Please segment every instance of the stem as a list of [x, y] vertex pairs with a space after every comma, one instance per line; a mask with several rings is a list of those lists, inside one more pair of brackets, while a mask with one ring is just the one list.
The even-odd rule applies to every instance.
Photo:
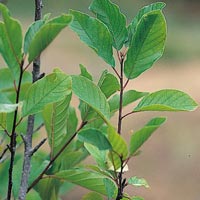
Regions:
[[29, 187], [27, 191], [28, 192], [41, 180], [43, 176], [48, 170], [52, 165], [56, 159], [60, 156], [65, 149], [73, 140], [77, 134], [87, 123], [88, 122], [82, 122], [79, 128], [78, 129], [71, 137], [63, 146], [55, 156], [51, 159], [49, 163], [41, 173], [32, 183]]
[[[18, 111], [18, 107], [17, 107], [14, 113], [14, 118], [13, 122], [12, 131], [10, 137], [10, 143], [8, 147], [10, 151], [11, 156], [10, 159], [9, 174], [8, 185], [7, 196], [7, 200], [10, 200], [11, 198], [13, 182], [12, 178], [13, 174], [13, 169], [15, 156], [16, 146], [16, 139], [17, 135], [15, 129], [16, 131], [17, 117]], [[20, 103], [19, 102], [19, 99], [21, 86], [23, 74], [23, 60], [20, 65], [20, 73], [18, 85], [16, 92], [16, 104]]]
[[[34, 115], [30, 115], [28, 118], [28, 120], [26, 136], [23, 137], [24, 143], [24, 154], [23, 169], [21, 178], [21, 182], [19, 192], [19, 200], [25, 200], [28, 186], [28, 179], [30, 174], [31, 164], [31, 158], [33, 154], [32, 151], [32, 138], [34, 130], [34, 123], [35, 119]], [[38, 56], [33, 62], [33, 72], [32, 70], [33, 83], [37, 81], [39, 79], [40, 73], [40, 56]], [[42, 15], [42, 0], [35, 0], [35, 21], [40, 20]]]
[[140, 112], [138, 111], [132, 111], [122, 116], [121, 119], [122, 119], [128, 116], [137, 112]]
[[118, 133], [121, 134], [122, 122], [122, 115], [123, 99], [123, 93], [124, 89], [123, 84], [124, 79], [123, 81], [124, 78], [123, 75], [124, 59], [123, 55], [121, 55], [120, 64], [120, 97], [119, 108], [118, 123]]

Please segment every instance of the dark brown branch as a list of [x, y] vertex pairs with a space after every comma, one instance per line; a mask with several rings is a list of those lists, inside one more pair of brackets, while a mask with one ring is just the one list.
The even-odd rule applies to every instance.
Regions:
[[2, 159], [9, 148], [8, 147], [7, 145], [6, 148], [5, 148], [0, 156], [0, 160], [2, 160]]
[[76, 136], [79, 131], [88, 123], [86, 122], [82, 122], [79, 128], [78, 129], [71, 137], [63, 146], [57, 154], [51, 159], [49, 163], [41, 173], [33, 182], [29, 187], [27, 192], [28, 192], [41, 180], [43, 176], [48, 170], [52, 165], [54, 162], [62, 153], [66, 148], [73, 140]]
[[33, 148], [31, 152], [31, 156], [45, 143], [47, 139], [48, 138], [44, 138], [40, 143]]

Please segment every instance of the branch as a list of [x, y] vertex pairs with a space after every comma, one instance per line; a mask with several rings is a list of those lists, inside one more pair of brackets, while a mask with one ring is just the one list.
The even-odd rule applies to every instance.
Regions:
[[28, 192], [42, 179], [44, 174], [45, 174], [55, 161], [62, 153], [65, 149], [73, 140], [76, 136], [79, 131], [88, 123], [86, 122], [82, 122], [79, 128], [78, 129], [71, 137], [63, 146], [57, 154], [51, 159], [49, 163], [41, 173], [32, 183], [29, 187], [27, 191]]
[[[30, 115], [28, 118], [28, 122], [26, 136], [23, 137], [24, 145], [24, 154], [23, 169], [22, 174], [20, 187], [19, 192], [19, 200], [25, 200], [28, 186], [28, 181], [30, 173], [31, 165], [31, 157], [45, 141], [44, 139], [38, 146], [36, 146], [33, 150], [32, 147], [32, 138], [34, 131], [34, 123], [35, 119], [34, 115]], [[40, 56], [38, 56], [33, 62], [33, 72], [32, 70], [33, 83], [37, 81], [39, 79], [40, 75]], [[40, 20], [42, 15], [42, 0], [35, 0], [35, 21]]]

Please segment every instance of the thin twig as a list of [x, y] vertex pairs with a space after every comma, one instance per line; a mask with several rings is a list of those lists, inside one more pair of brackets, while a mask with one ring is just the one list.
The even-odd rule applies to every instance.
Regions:
[[123, 119], [128, 116], [135, 113], [140, 112], [138, 111], [132, 111], [122, 116], [121, 119]]
[[34, 133], [38, 132], [44, 125], [44, 123], [40, 124], [33, 132]]
[[124, 90], [128, 84], [130, 79], [127, 79], [127, 80], [124, 85], [123, 88]]
[[33, 148], [31, 152], [31, 156], [33, 156], [34, 153], [46, 142], [47, 138], [44, 138], [40, 143]]
[[76, 136], [79, 131], [88, 123], [86, 122], [82, 122], [79, 128], [78, 129], [71, 137], [63, 146], [57, 154], [51, 159], [49, 163], [41, 173], [32, 183], [29, 187], [27, 191], [28, 192], [41, 180], [44, 174], [45, 174], [55, 161], [62, 153], [66, 148], [73, 140]]
[[0, 160], [1, 160], [9, 148], [8, 147], [7, 145], [6, 148], [5, 148], [0, 156]]

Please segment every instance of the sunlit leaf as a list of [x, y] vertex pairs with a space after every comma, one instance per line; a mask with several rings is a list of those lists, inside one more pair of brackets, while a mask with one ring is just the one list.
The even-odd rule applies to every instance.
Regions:
[[92, 76], [82, 64], [79, 65], [81, 71], [81, 75], [87, 78], [92, 81], [93, 80]]
[[97, 18], [103, 22], [108, 28], [112, 35], [113, 39], [113, 46], [118, 50], [120, 50], [121, 49], [128, 34], [127, 35], [126, 22], [126, 18], [121, 12], [118, 6], [110, 1], [111, 0], [93, 0], [89, 8], [92, 11], [96, 14]]
[[26, 99], [24, 102], [24, 105], [22, 110], [23, 116], [27, 116], [27, 115], [36, 113], [41, 112], [45, 105], [62, 100], [65, 96], [70, 94], [71, 92], [71, 77], [61, 72], [55, 71], [54, 73], [50, 74], [33, 84], [27, 92]]
[[149, 188], [149, 186], [147, 182], [144, 178], [139, 178], [135, 176], [130, 178], [129, 177], [128, 183], [134, 186], [139, 187], [143, 186], [147, 188]]
[[142, 73], [151, 67], [155, 61], [156, 61], [162, 56], [164, 49], [165, 42], [166, 36], [166, 22], [164, 17], [161, 11], [157, 10], [156, 10], [143, 15], [137, 26], [136, 32], [133, 37], [132, 41], [127, 53], [127, 58], [125, 62], [124, 71], [125, 74], [127, 78], [132, 79], [136, 78], [137, 77]]
[[143, 128], [137, 131], [131, 136], [130, 147], [130, 155], [134, 155], [136, 152], [143, 144], [152, 134], [157, 128], [158, 128], [165, 122], [166, 118], [156, 117], [158, 118], [154, 118], [147, 123]]
[[20, 104], [0, 104], [0, 113], [7, 113], [14, 112], [19, 105]]
[[70, 15], [71, 13], [74, 17], [73, 22], [70, 26], [72, 30], [76, 32], [82, 41], [84, 42], [90, 47], [111, 66], [115, 66], [115, 62], [113, 57], [112, 44], [112, 38], [107, 28], [103, 23], [96, 19], [78, 11], [70, 10]]
[[197, 107], [197, 103], [187, 94], [181, 91], [169, 89], [164, 89], [166, 90], [161, 90], [150, 94], [144, 97], [137, 106], [134, 110], [135, 111], [191, 111], [196, 109]]

